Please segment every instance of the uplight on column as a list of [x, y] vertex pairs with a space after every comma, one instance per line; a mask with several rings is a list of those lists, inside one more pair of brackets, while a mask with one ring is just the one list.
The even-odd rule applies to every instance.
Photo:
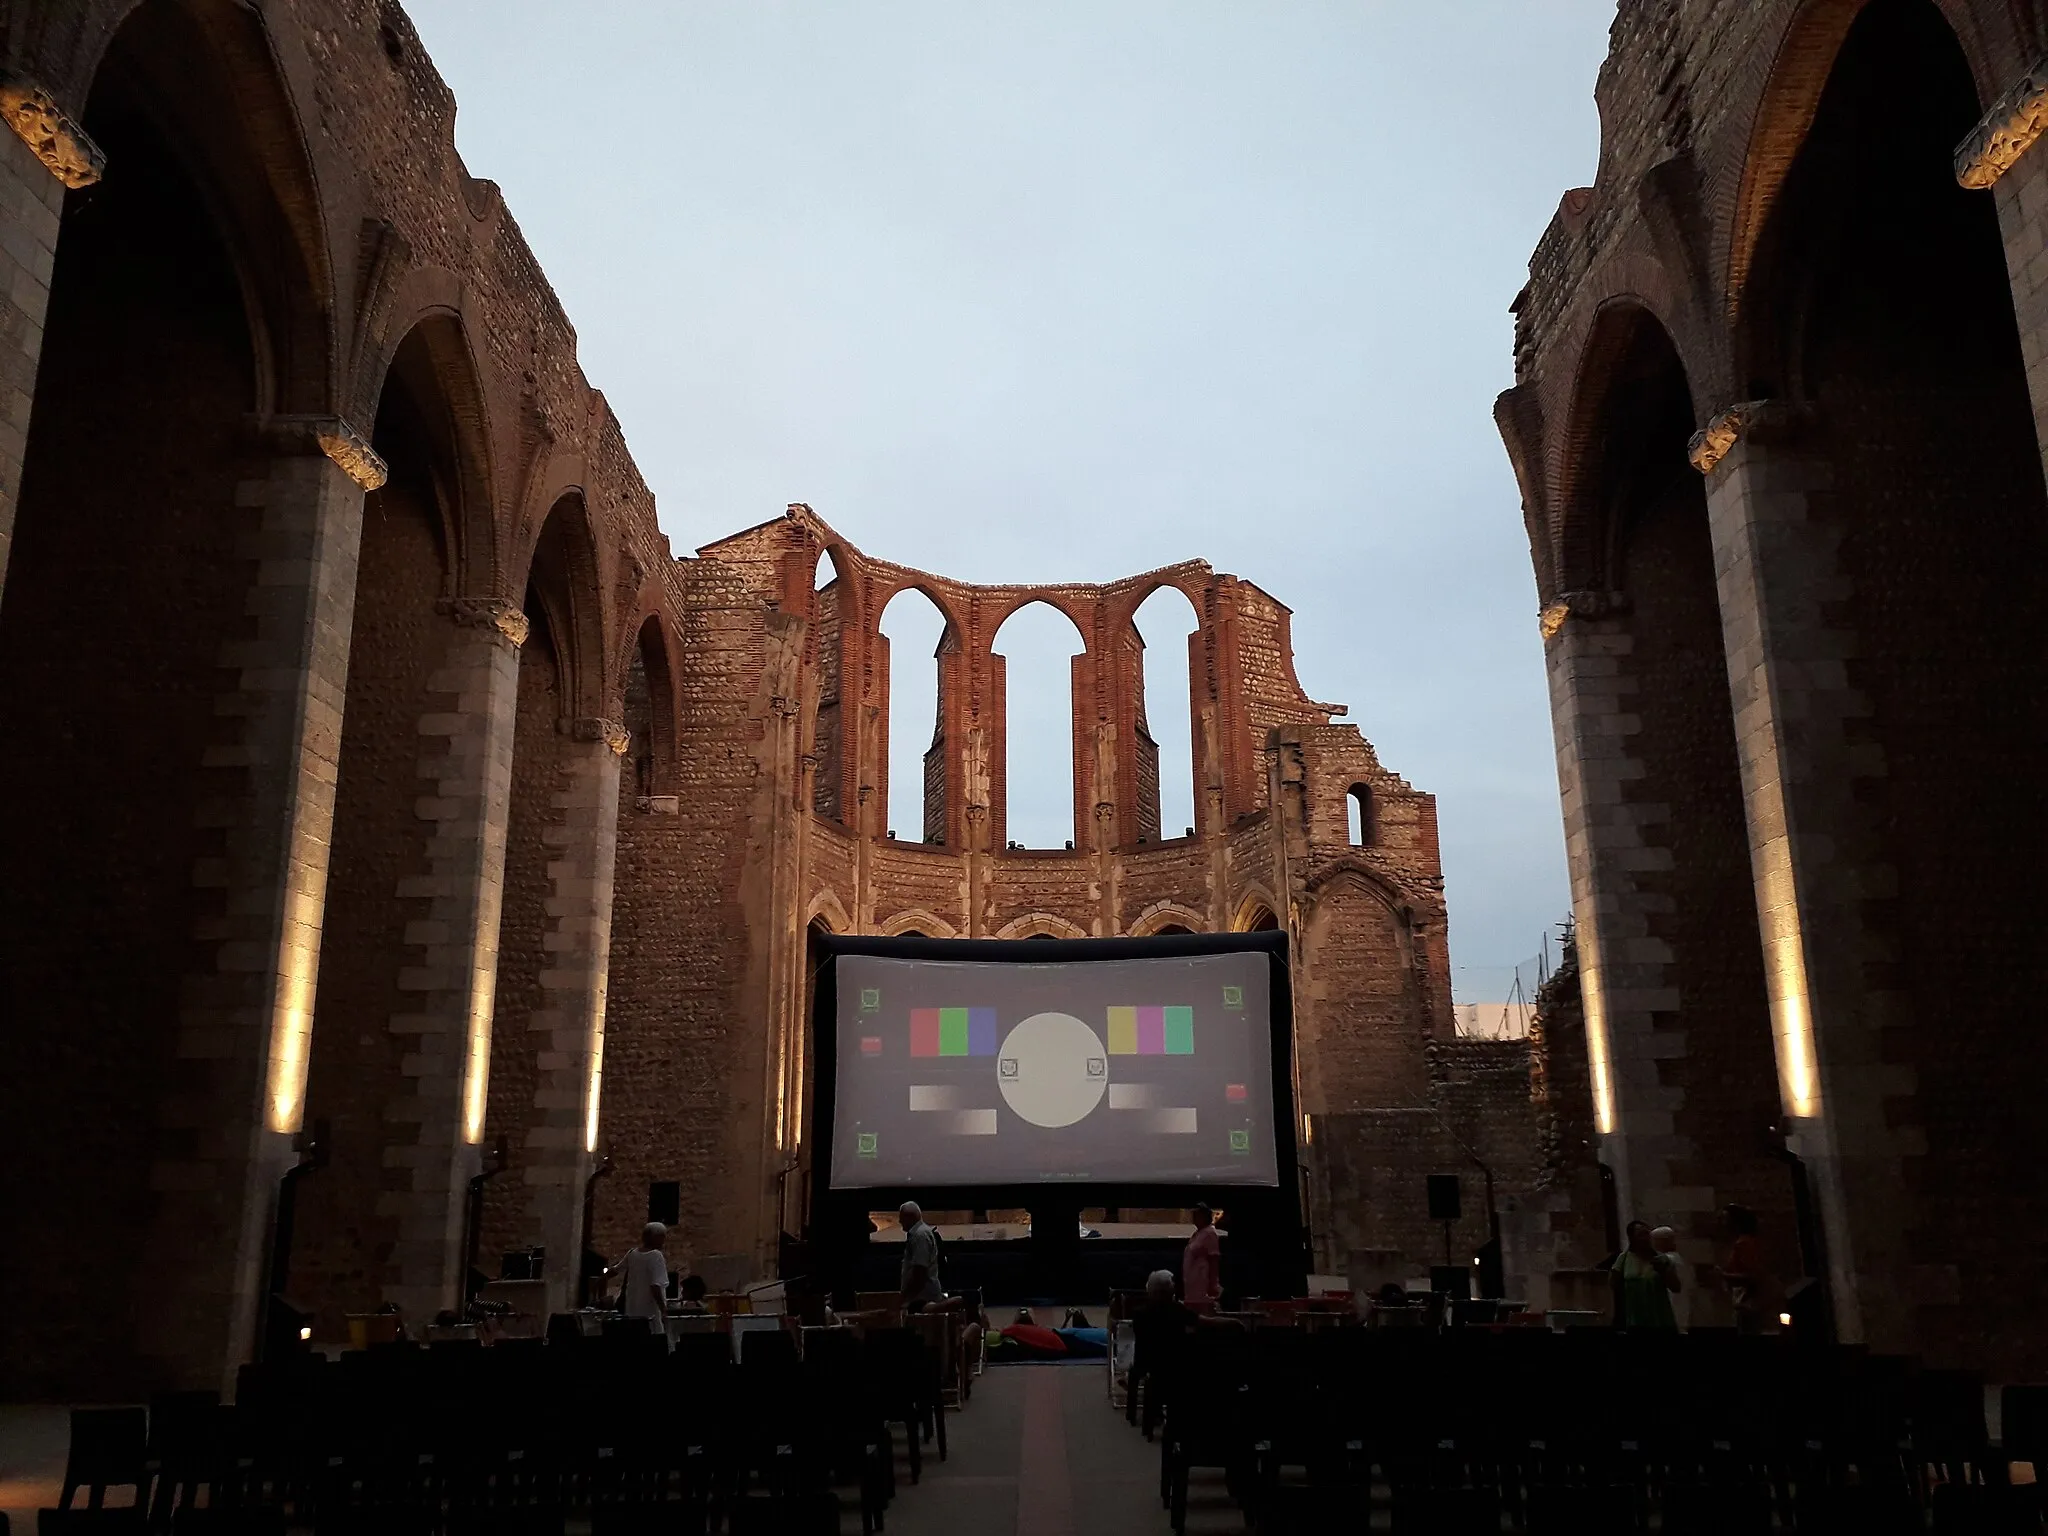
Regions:
[[585, 1147], [586, 1152], [594, 1153], [597, 1147], [600, 1118], [601, 1090], [603, 1077], [604, 1033], [601, 1022], [593, 1032], [587, 1088]]
[[1753, 796], [1762, 824], [1778, 829], [1755, 849], [1756, 893], [1782, 1105], [1790, 1116], [1811, 1117], [1819, 1113], [1818, 1073], [1800, 913], [1780, 783], [1773, 763], [1760, 767]]
[[266, 1088], [268, 1129], [288, 1135], [302, 1128], [319, 960], [318, 943], [323, 921], [326, 870], [324, 848], [305, 848], [314, 835], [307, 812], [303, 808], [296, 817], [292, 832], [293, 872], [287, 886], [282, 936], [279, 945], [270, 1034]]
[[1610, 1038], [1605, 1007], [1604, 972], [1590, 903], [1576, 913], [1576, 939], [1586, 1031], [1589, 1071], [1594, 1103], [1596, 1131], [1603, 1136], [1615, 1132], [1618, 1122]]

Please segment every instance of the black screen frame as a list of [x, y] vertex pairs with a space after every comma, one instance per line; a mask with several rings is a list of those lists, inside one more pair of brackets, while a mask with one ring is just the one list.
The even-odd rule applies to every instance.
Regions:
[[[948, 940], [817, 935], [824, 958], [813, 981], [809, 1057], [812, 1091], [807, 1133], [811, 1150], [811, 1225], [813, 1234], [864, 1235], [877, 1196], [890, 1208], [910, 1199], [930, 1209], [1044, 1208], [1061, 1204], [1114, 1207], [1188, 1207], [1204, 1202], [1225, 1208], [1231, 1233], [1255, 1233], [1295, 1250], [1303, 1240], [1294, 1073], [1294, 1024], [1287, 935], [1279, 930], [1106, 939]], [[918, 1186], [896, 1183], [835, 1189], [831, 1186], [838, 1071], [837, 960], [842, 956], [953, 962], [1067, 963], [1178, 958], [1223, 954], [1263, 954], [1269, 966], [1275, 1185], [1074, 1180]]]

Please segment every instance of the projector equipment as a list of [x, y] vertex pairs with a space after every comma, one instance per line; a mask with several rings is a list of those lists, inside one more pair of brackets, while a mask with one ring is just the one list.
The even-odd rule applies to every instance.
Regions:
[[680, 1223], [680, 1181], [656, 1181], [650, 1183], [649, 1188], [647, 1221], [675, 1227]]

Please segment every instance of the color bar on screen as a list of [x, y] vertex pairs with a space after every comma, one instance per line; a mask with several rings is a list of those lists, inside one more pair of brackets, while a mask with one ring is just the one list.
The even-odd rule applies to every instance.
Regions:
[[1138, 1054], [1147, 1056], [1164, 1054], [1164, 1008], [1157, 1006], [1144, 1006], [1136, 1009], [1137, 1023]]
[[965, 1056], [969, 1054], [969, 1009], [964, 1007], [947, 1007], [939, 1009], [940, 1048], [940, 1056]]
[[1163, 1033], [1164, 1053], [1172, 1055], [1194, 1055], [1194, 1009], [1190, 1006], [1168, 1006], [1163, 1009]]
[[967, 1010], [969, 1018], [968, 1027], [969, 1054], [977, 1057], [997, 1055], [997, 1012], [994, 1008], [974, 1007]]
[[913, 1009], [910, 1015], [910, 1054], [914, 1057], [935, 1057], [941, 1055], [941, 1009]]
[[1136, 1016], [1137, 1009], [1125, 1006], [1112, 1006], [1107, 1009], [1108, 1049], [1110, 1055], [1138, 1055]]

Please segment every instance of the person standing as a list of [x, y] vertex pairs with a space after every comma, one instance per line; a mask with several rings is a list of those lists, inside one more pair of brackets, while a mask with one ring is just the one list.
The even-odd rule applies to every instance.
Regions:
[[639, 1245], [626, 1254], [619, 1267], [622, 1272], [620, 1310], [626, 1316], [647, 1319], [651, 1329], [664, 1317], [668, 1277], [663, 1248], [666, 1236], [666, 1227], [660, 1222], [648, 1222], [644, 1228]]
[[939, 1281], [939, 1244], [936, 1230], [924, 1221], [921, 1209], [915, 1201], [907, 1201], [899, 1209], [899, 1223], [904, 1233], [904, 1249], [901, 1271], [901, 1293], [905, 1311], [914, 1313], [943, 1298], [943, 1294]]
[[1685, 1263], [1678, 1251], [1678, 1241], [1675, 1229], [1669, 1226], [1658, 1226], [1651, 1233], [1651, 1245], [1656, 1252], [1669, 1260], [1680, 1280], [1680, 1286], [1671, 1302], [1677, 1327], [1682, 1331], [1688, 1327], [1690, 1308], [1693, 1292], [1684, 1285], [1686, 1272]]
[[1682, 1288], [1676, 1264], [1671, 1256], [1658, 1252], [1652, 1241], [1652, 1229], [1645, 1221], [1635, 1220], [1628, 1224], [1625, 1248], [1614, 1258], [1612, 1270], [1616, 1291], [1616, 1325], [1623, 1328], [1676, 1331], [1677, 1324], [1670, 1297]]
[[1729, 1257], [1719, 1272], [1729, 1294], [1738, 1330], [1746, 1335], [1772, 1331], [1776, 1285], [1764, 1259], [1756, 1212], [1741, 1204], [1729, 1204], [1724, 1211], [1724, 1220], [1730, 1240]]
[[1214, 1225], [1214, 1213], [1207, 1204], [1199, 1204], [1192, 1211], [1195, 1229], [1184, 1250], [1182, 1266], [1182, 1289], [1185, 1302], [1190, 1305], [1214, 1305], [1220, 1295], [1220, 1236]]

